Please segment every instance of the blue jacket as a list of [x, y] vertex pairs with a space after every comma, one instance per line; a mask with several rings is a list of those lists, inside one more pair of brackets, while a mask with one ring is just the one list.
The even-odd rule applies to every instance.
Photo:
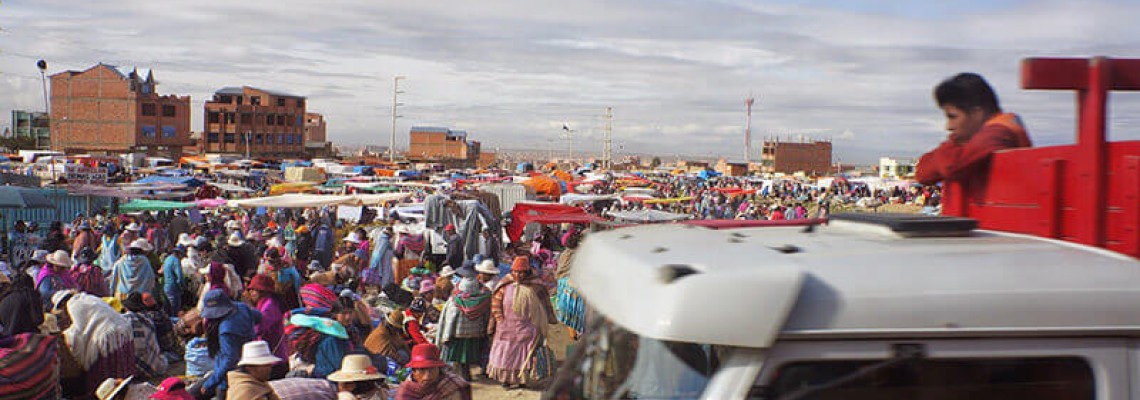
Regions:
[[260, 312], [240, 302], [233, 302], [236, 310], [224, 319], [220, 324], [219, 331], [220, 348], [214, 359], [214, 367], [211, 375], [202, 384], [208, 389], [227, 388], [227, 372], [234, 369], [241, 357], [242, 347], [245, 343], [254, 339], [254, 325], [260, 322], [262, 317]]
[[315, 365], [313, 371], [313, 377], [324, 379], [330, 374], [338, 370], [341, 366], [343, 358], [348, 354], [348, 341], [331, 335], [322, 335], [323, 337], [318, 345], [315, 357]]
[[181, 287], [183, 278], [182, 275], [181, 263], [177, 256], [171, 254], [166, 257], [163, 264], [163, 279], [165, 288], [170, 289]]

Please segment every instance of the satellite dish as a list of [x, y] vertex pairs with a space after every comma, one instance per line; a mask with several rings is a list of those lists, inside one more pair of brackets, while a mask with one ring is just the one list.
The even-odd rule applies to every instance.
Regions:
[[42, 71], [47, 69], [47, 63], [45, 60], [39, 59], [36, 64], [38, 68]]

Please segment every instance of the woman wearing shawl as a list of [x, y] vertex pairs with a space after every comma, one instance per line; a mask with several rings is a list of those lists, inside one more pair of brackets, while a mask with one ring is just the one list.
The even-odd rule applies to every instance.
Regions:
[[394, 252], [392, 246], [391, 233], [385, 228], [378, 237], [377, 243], [370, 257], [368, 268], [363, 271], [363, 284], [367, 287], [375, 287], [378, 289], [394, 282], [395, 278], [392, 263], [394, 256]]
[[410, 359], [410, 349], [407, 345], [402, 326], [403, 314], [401, 310], [397, 309], [390, 312], [382, 322], [368, 335], [363, 344], [366, 349], [373, 354], [383, 356], [395, 361], [400, 365], [406, 364]]
[[466, 278], [461, 281], [458, 292], [445, 302], [438, 330], [438, 342], [442, 348], [442, 357], [444, 361], [458, 364], [460, 375], [467, 380], [471, 380], [470, 367], [480, 362], [484, 352], [487, 325], [491, 306], [491, 292], [473, 278]]
[[578, 336], [584, 331], [586, 314], [585, 309], [585, 304], [569, 280], [569, 274], [573, 257], [580, 240], [580, 235], [575, 232], [571, 232], [563, 240], [565, 249], [558, 258], [558, 266], [556, 272], [557, 286], [556, 293], [555, 308], [558, 321], [566, 325], [570, 331], [572, 339], [577, 340]]
[[[338, 305], [338, 297], [326, 287], [318, 284], [308, 284], [302, 288], [302, 308], [292, 310], [286, 330], [290, 344], [303, 364], [295, 370], [301, 370], [300, 374], [291, 374], [291, 376], [305, 375], [315, 378], [323, 378], [339, 368], [341, 359], [352, 350], [347, 330], [339, 320], [342, 314], [347, 314], [350, 319], [354, 310], [341, 310]], [[335, 319], [323, 317], [330, 314], [339, 317]]]
[[290, 352], [288, 345], [283, 342], [284, 330], [283, 309], [275, 291], [275, 282], [267, 275], [259, 274], [254, 276], [246, 290], [246, 298], [262, 315], [262, 320], [255, 327], [255, 335], [257, 339], [267, 341], [275, 356], [286, 360]]
[[11, 278], [11, 283], [7, 290], [0, 295], [0, 324], [3, 328], [4, 333], [12, 336], [24, 333], [40, 333], [39, 327], [44, 321], [44, 304], [40, 294], [35, 288], [33, 278], [25, 273], [14, 273]]
[[[127, 311], [123, 315], [130, 323], [132, 331], [133, 352], [137, 371], [147, 378], [164, 378], [168, 363], [162, 352], [158, 339], [159, 335], [154, 321], [146, 314], [151, 308], [157, 306], [151, 297], [149, 306], [143, 299], [143, 295], [138, 293], [132, 293], [121, 303]], [[165, 314], [159, 317], [166, 318]]]
[[112, 269], [114, 264], [119, 259], [121, 252], [113, 223], [108, 223], [102, 230], [102, 235], [100, 239], [98, 265], [105, 273], [109, 273]]
[[[91, 398], [98, 385], [108, 378], [124, 378], [134, 375], [136, 371], [133, 352], [132, 329], [130, 322], [101, 299], [84, 293], [66, 292], [58, 292], [53, 300], [56, 306], [60, 328], [64, 329], [62, 333], [65, 346], [61, 346], [61, 358], [65, 363], [73, 361], [82, 372], [79, 376], [82, 382], [76, 385], [64, 385], [66, 398]], [[73, 393], [66, 392], [73, 389]]]
[[124, 298], [130, 293], [134, 292], [155, 294], [155, 284], [156, 278], [155, 271], [145, 253], [153, 249], [145, 239], [137, 239], [130, 243], [127, 254], [115, 263], [112, 273], [111, 287], [114, 297]]
[[541, 280], [534, 276], [526, 257], [516, 257], [511, 266], [511, 274], [504, 278], [495, 289], [492, 296], [492, 316], [487, 330], [494, 334], [487, 371], [488, 376], [502, 383], [504, 387], [520, 387], [528, 383], [542, 380], [554, 372], [553, 357], [545, 342], [547, 325], [556, 322], [546, 289]]
[[472, 394], [470, 384], [463, 379], [445, 370], [446, 363], [440, 359], [438, 346], [430, 344], [422, 344], [414, 347], [412, 353], [412, 359], [407, 366], [412, 369], [412, 374], [408, 379], [401, 383], [397, 391], [396, 400], [472, 400]]
[[109, 291], [106, 280], [104, 279], [102, 269], [92, 264], [96, 257], [95, 253], [92, 249], [88, 248], [81, 251], [76, 258], [76, 264], [72, 268], [71, 273], [78, 286], [79, 290], [97, 297], [109, 297]]
[[236, 272], [231, 265], [223, 264], [218, 261], [212, 261], [205, 272], [206, 278], [206, 282], [201, 288], [201, 292], [197, 308], [200, 311], [204, 310], [205, 297], [209, 290], [216, 289], [221, 289], [231, 298], [235, 298], [239, 297], [242, 291], [241, 281]]
[[[78, 289], [78, 285], [73, 278], [69, 271], [72, 263], [69, 253], [64, 250], [57, 250], [46, 257], [47, 263], [40, 271], [36, 278], [35, 284], [37, 289], [40, 293], [42, 299], [50, 300], [53, 294], [59, 291], [71, 289]], [[46, 307], [51, 305], [45, 301]]]

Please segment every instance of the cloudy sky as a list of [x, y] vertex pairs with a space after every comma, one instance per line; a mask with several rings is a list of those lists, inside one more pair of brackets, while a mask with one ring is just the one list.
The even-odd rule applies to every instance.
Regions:
[[[1132, 0], [968, 0], [948, 2], [885, 0], [698, 1], [694, 0], [313, 1], [281, 0], [116, 1], [6, 0], [0, 6], [0, 110], [44, 108], [36, 59], [46, 59], [51, 73], [85, 69], [99, 62], [154, 69], [161, 93], [193, 96], [193, 130], [202, 129], [202, 102], [223, 86], [246, 85], [307, 95], [309, 109], [326, 115], [331, 140], [342, 144], [389, 143], [393, 76], [404, 75], [399, 137], [405, 147], [411, 125], [437, 125], [466, 130], [487, 148], [547, 149], [566, 123], [576, 131], [578, 150], [599, 150], [605, 107], [613, 107], [614, 146], [619, 152], [742, 157], [745, 100], [751, 92], [757, 99], [752, 122], [755, 141], [767, 136], [832, 139], [838, 161], [868, 163], [882, 156], [915, 156], [936, 145], [945, 135], [942, 118], [930, 97], [933, 84], [962, 70], [982, 73], [996, 87], [1005, 109], [1023, 114], [1038, 145], [1073, 141], [1074, 111], [1072, 92], [1023, 91], [1018, 88], [1018, 60], [1031, 56], [1091, 56], [1140, 57], [1140, 2]], [[1124, 93], [1113, 96], [1112, 139], [1140, 139], [1140, 113], [1140, 96]]]

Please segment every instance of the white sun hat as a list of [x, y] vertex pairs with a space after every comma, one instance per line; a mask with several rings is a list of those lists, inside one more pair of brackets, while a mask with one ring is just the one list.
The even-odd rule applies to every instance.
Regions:
[[242, 356], [237, 366], [254, 365], [268, 365], [275, 364], [282, 361], [282, 359], [273, 355], [267, 342], [261, 340], [244, 343], [242, 351]]

